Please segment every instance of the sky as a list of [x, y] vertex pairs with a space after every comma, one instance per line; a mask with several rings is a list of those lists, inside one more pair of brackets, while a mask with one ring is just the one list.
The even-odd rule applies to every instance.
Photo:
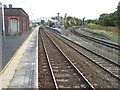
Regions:
[[31, 19], [36, 19], [40, 17], [52, 17], [57, 16], [58, 11], [60, 14], [60, 16], [64, 17], [65, 13], [67, 13], [67, 16], [78, 17], [76, 18], [83, 19], [81, 18], [85, 17], [85, 19], [98, 19], [100, 15], [100, 14], [107, 13], [112, 13], [118, 9], [116, 9], [118, 4], [118, 3], [120, 0], [0, 0], [3, 3], [7, 5], [12, 4], [13, 6], [13, 7], [17, 8], [21, 8], [25, 10], [29, 15]]

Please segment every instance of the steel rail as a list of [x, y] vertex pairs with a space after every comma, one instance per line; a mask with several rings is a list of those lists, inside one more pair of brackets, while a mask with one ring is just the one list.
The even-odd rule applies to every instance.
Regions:
[[[57, 33], [57, 35], [58, 35], [63, 38], [73, 43], [78, 46], [79, 46], [88, 51], [104, 59], [110, 61], [110, 62], [115, 64], [116, 65], [120, 67], [120, 64], [106, 57], [95, 52], [89, 49], [88, 49], [81, 45], [65, 37], [60, 34]], [[58, 37], [57, 36], [57, 38], [58, 38]]]
[[55, 45], [55, 43], [49, 35], [45, 32], [45, 33], [47, 36], [55, 46], [61, 53], [68, 61], [74, 69], [75, 71], [76, 69], [76, 71], [82, 78], [91, 89], [96, 90], [94, 87], [85, 77], [77, 68], [71, 61], [63, 52], [58, 46], [56, 43]]
[[[111, 72], [104, 67], [99, 64], [93, 60], [91, 60], [93, 59], [83, 53], [79, 50], [71, 45], [67, 43], [63, 40], [59, 38], [55, 35], [53, 35], [62, 41], [70, 47], [77, 51], [77, 52], [81, 54], [90, 60], [97, 65], [102, 68], [113, 76], [120, 80], [120, 77]], [[76, 43], [60, 35], [58, 35], [69, 41], [81, 47], [86, 50], [87, 50], [96, 55], [97, 55], [102, 58], [109, 61], [110, 62], [118, 66], [119, 68], [120, 66], [119, 64], [112, 61], [94, 52]]]
[[80, 33], [74, 30], [71, 30], [72, 33], [78, 36], [80, 36], [87, 39], [98, 43], [109, 47], [112, 48], [119, 50], [120, 50], [120, 45], [119, 45], [112, 43], [102, 40], [96, 38], [86, 35]]
[[83, 46], [75, 42], [74, 42], [71, 40], [59, 34], [59, 36], [60, 36], [69, 41], [75, 44], [76, 45], [77, 45], [90, 52], [106, 60], [110, 62], [116, 64], [114, 65], [120, 66], [120, 64], [104, 56], [100, 54], [96, 53], [96, 52], [86, 48]]
[[56, 81], [55, 76], [53, 72], [52, 67], [50, 63], [50, 61], [46, 48], [44, 42], [45, 44], [43, 37], [42, 39], [42, 35], [41, 33], [41, 37], [43, 45], [47, 59], [49, 66], [52, 76], [56, 90], [58, 90], [58, 86]]

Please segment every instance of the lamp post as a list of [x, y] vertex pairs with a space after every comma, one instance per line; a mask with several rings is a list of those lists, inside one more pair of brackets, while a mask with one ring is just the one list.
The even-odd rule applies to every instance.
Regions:
[[5, 28], [4, 15], [4, 7], [2, 3], [2, 16], [3, 20], [2, 21], [3, 25], [2, 23], [3, 27], [3, 38], [6, 38], [5, 33]]

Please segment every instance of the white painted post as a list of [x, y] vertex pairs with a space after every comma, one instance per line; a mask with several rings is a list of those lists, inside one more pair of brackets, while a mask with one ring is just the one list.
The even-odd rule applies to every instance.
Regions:
[[5, 28], [4, 15], [4, 7], [2, 3], [2, 13], [3, 21], [2, 19], [3, 23], [3, 38], [7, 37], [5, 35]]

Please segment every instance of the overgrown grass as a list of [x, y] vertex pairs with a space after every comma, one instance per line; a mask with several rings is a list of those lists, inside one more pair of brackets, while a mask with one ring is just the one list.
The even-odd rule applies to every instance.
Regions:
[[[120, 43], [119, 38], [120, 40], [120, 33], [118, 33], [118, 28], [116, 27], [107, 27], [94, 24], [87, 24], [89, 25], [85, 27], [86, 29], [91, 31], [94, 32], [101, 34], [111, 39], [110, 40], [110, 41], [118, 43]], [[80, 30], [79, 32], [86, 33], [84, 32]], [[100, 37], [92, 35], [93, 36], [99, 38], [100, 38]], [[90, 35], [92, 34], [88, 34], [86, 35]]]
[[106, 36], [110, 38], [111, 41], [116, 42], [117, 42], [118, 44], [119, 40], [120, 33], [116, 32], [109, 31], [101, 30], [93, 30], [91, 31], [96, 32]]
[[118, 28], [116, 27], [107, 27], [103, 26], [90, 23], [90, 25], [89, 23], [86, 27], [90, 29], [91, 30], [103, 30], [111, 32], [118, 32]]

